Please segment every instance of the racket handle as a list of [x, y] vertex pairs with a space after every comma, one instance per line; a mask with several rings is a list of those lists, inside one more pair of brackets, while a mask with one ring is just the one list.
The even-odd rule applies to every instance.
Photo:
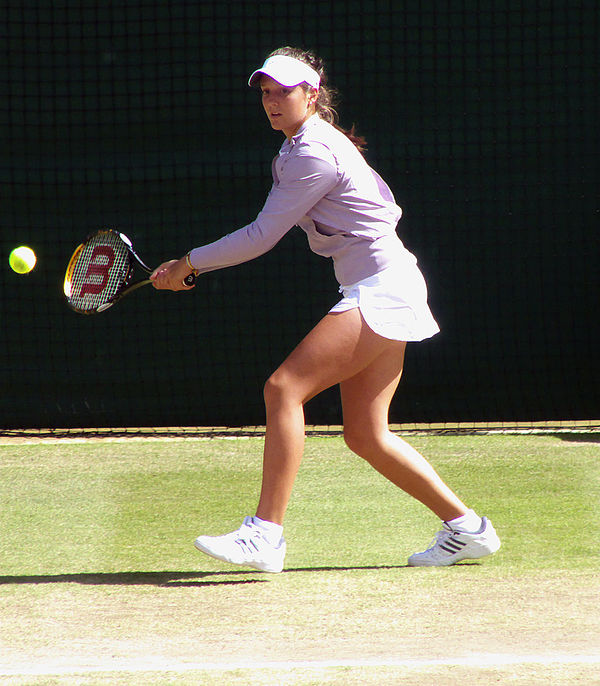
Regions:
[[196, 278], [197, 276], [195, 272], [193, 272], [183, 279], [183, 284], [186, 286], [192, 286], [195, 284]]

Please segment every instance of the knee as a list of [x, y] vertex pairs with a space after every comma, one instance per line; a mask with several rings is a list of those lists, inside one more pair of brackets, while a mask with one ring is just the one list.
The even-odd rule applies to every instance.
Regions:
[[356, 454], [361, 457], [366, 458], [372, 448], [373, 442], [373, 438], [369, 431], [364, 427], [358, 426], [348, 426], [344, 425], [344, 440], [347, 447]]
[[267, 380], [264, 386], [263, 391], [264, 402], [267, 407], [271, 407], [281, 405], [290, 394], [292, 385], [286, 374], [280, 370], [276, 370]]
[[347, 447], [353, 452], [360, 457], [371, 463], [375, 456], [389, 451], [392, 435], [387, 427], [370, 424], [366, 421], [344, 426], [344, 439]]

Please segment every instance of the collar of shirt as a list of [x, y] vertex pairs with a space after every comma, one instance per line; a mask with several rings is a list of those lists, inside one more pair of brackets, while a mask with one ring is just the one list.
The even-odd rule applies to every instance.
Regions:
[[316, 125], [321, 121], [319, 116], [315, 113], [308, 118], [300, 127], [295, 135], [290, 139], [286, 138], [279, 151], [283, 153], [290, 151], [296, 143], [308, 130]]

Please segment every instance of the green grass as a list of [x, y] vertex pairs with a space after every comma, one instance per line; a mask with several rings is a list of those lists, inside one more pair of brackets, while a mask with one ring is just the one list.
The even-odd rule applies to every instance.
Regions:
[[[223, 533], [238, 526], [243, 515], [254, 512], [260, 483], [262, 439], [85, 441], [0, 446], [0, 673], [40, 660], [51, 671], [114, 663], [115, 674], [80, 677], [14, 678], [5, 683], [132, 683], [126, 664], [132, 659], [158, 660], [156, 672], [143, 683], [244, 683], [248, 672], [194, 673], [166, 675], [164, 664], [227, 662], [419, 658], [475, 652], [600, 652], [597, 605], [599, 553], [600, 443], [591, 435], [416, 436], [409, 438], [467, 503], [492, 519], [504, 543], [499, 553], [484, 561], [443, 569], [407, 569], [406, 557], [427, 545], [440, 524], [433, 515], [350, 454], [340, 438], [309, 438], [285, 526], [288, 550], [284, 575], [266, 575], [225, 565], [197, 553], [191, 543], [199, 533]], [[380, 677], [389, 683], [390, 666], [312, 670], [292, 668], [273, 682], [273, 670], [253, 674], [253, 683], [376, 683]], [[528, 683], [523, 674], [504, 671], [516, 683]], [[558, 684], [587, 669], [578, 665]]]
[[[0, 498], [3, 535], [1, 540], [0, 575], [120, 572], [198, 569], [199, 559], [190, 544], [198, 533], [222, 533], [238, 525], [243, 515], [253, 513], [260, 484], [261, 442], [259, 438], [229, 440], [96, 442], [0, 446]], [[557, 568], [592, 569], [598, 566], [598, 531], [589, 525], [595, 520], [600, 496], [600, 444], [569, 441], [567, 433], [564, 438], [551, 436], [414, 437], [412, 444], [423, 452], [447, 481], [469, 505], [492, 518], [504, 541], [502, 552], [484, 564], [519, 569]], [[303, 463], [287, 517], [286, 536], [289, 540], [287, 567], [390, 565], [402, 564], [413, 549], [428, 543], [439, 523], [430, 512], [381, 478], [371, 468], [348, 452], [340, 438], [309, 438]]]

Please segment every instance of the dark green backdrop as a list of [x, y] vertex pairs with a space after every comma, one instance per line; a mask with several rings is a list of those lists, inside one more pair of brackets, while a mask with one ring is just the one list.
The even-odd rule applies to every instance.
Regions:
[[[0, 11], [7, 38], [3, 39], [1, 118], [1, 284], [0, 311], [1, 425], [6, 428], [156, 425], [246, 425], [263, 423], [262, 385], [267, 376], [338, 296], [331, 263], [310, 253], [301, 230], [293, 229], [271, 253], [249, 264], [204, 276], [193, 294], [172, 294], [143, 289], [100, 317], [80, 317], [66, 308], [62, 298], [63, 271], [73, 248], [88, 232], [109, 225], [129, 233], [142, 256], [153, 265], [244, 225], [256, 216], [270, 186], [270, 163], [282, 140], [267, 124], [256, 93], [245, 86], [246, 78], [272, 48], [288, 43], [313, 48], [326, 59], [332, 83], [342, 92], [341, 123], [355, 124], [369, 142], [368, 160], [387, 179], [404, 211], [398, 233], [418, 258], [428, 280], [431, 305], [443, 331], [431, 341], [409, 346], [406, 374], [392, 409], [393, 422], [589, 419], [598, 417], [598, 247], [599, 193], [598, 154], [598, 3], [521, 0], [287, 2], [99, 2], [91, 0], [44, 2], [6, 1]], [[307, 405], [310, 423], [339, 423], [338, 395], [332, 390]], [[35, 248], [39, 262], [31, 276], [17, 276], [8, 269], [8, 252], [21, 243]]]

